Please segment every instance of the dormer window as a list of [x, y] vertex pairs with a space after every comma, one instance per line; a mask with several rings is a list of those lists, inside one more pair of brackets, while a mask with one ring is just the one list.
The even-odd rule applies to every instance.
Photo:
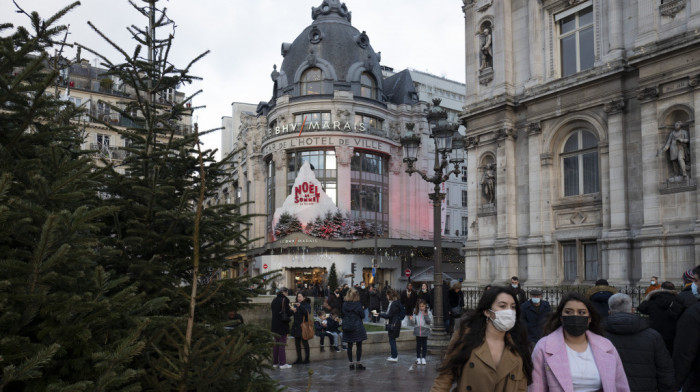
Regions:
[[301, 95], [309, 95], [322, 94], [323, 73], [321, 69], [317, 68], [309, 68], [302, 74], [301, 81]]
[[360, 90], [361, 96], [367, 98], [376, 99], [376, 83], [374, 77], [368, 72], [362, 72], [360, 80], [361, 88]]

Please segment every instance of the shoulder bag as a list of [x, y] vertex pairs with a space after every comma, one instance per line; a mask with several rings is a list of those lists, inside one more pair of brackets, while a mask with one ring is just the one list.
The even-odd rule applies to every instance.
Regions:
[[305, 318], [305, 319], [301, 324], [302, 338], [305, 340], [309, 340], [313, 338], [314, 334], [314, 325], [313, 321], [309, 319], [309, 316], [307, 311]]

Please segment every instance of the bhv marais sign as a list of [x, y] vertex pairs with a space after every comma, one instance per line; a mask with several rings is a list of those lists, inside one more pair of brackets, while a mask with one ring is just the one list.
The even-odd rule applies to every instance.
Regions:
[[309, 163], [305, 161], [299, 171], [292, 188], [292, 192], [285, 200], [282, 206], [276, 209], [273, 218], [272, 227], [275, 227], [281, 215], [286, 212], [297, 216], [300, 222], [304, 226], [315, 219], [318, 215], [324, 215], [328, 212], [334, 213], [338, 211], [338, 208], [330, 197], [323, 191], [320, 183], [316, 178], [314, 173], [311, 169]]

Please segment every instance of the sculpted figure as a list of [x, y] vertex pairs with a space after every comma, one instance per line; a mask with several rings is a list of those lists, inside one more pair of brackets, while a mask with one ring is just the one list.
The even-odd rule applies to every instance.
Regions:
[[480, 70], [487, 68], [491, 68], [493, 66], [492, 49], [492, 36], [489, 28], [485, 28], [483, 34], [483, 39], [482, 44], [480, 49], [482, 56], [482, 61], [481, 65]]
[[495, 200], [495, 164], [490, 163], [486, 165], [480, 184], [482, 185], [482, 192], [485, 199], [488, 204], [493, 204]]
[[669, 151], [669, 159], [675, 174], [677, 178], [688, 178], [686, 167], [690, 157], [689, 154], [689, 138], [688, 131], [682, 127], [683, 123], [679, 121], [677, 121], [674, 126], [674, 130], [670, 132], [664, 145], [657, 153], [657, 155], [662, 152]]

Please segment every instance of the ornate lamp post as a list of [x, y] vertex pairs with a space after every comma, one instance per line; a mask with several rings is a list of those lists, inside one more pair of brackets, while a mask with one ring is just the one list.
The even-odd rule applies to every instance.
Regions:
[[[440, 192], [440, 185], [448, 180], [451, 174], [460, 175], [460, 164], [465, 161], [464, 138], [457, 133], [458, 124], [447, 122], [447, 112], [440, 107], [441, 99], [433, 99], [433, 106], [428, 111], [427, 118], [430, 129], [430, 136], [433, 140], [435, 145], [434, 172], [431, 177], [414, 167], [421, 139], [419, 135], [413, 133], [414, 124], [406, 124], [408, 134], [400, 140], [403, 148], [403, 161], [407, 163], [406, 174], [418, 173], [425, 181], [434, 184], [434, 192], [429, 194], [429, 198], [433, 202], [434, 224], [434, 307], [433, 311], [434, 325], [428, 341], [428, 346], [431, 351], [435, 352], [444, 350], [448, 342], [443, 319], [443, 292], [441, 230], [441, 203], [446, 194]], [[449, 170], [449, 163], [454, 164], [454, 169]]]

